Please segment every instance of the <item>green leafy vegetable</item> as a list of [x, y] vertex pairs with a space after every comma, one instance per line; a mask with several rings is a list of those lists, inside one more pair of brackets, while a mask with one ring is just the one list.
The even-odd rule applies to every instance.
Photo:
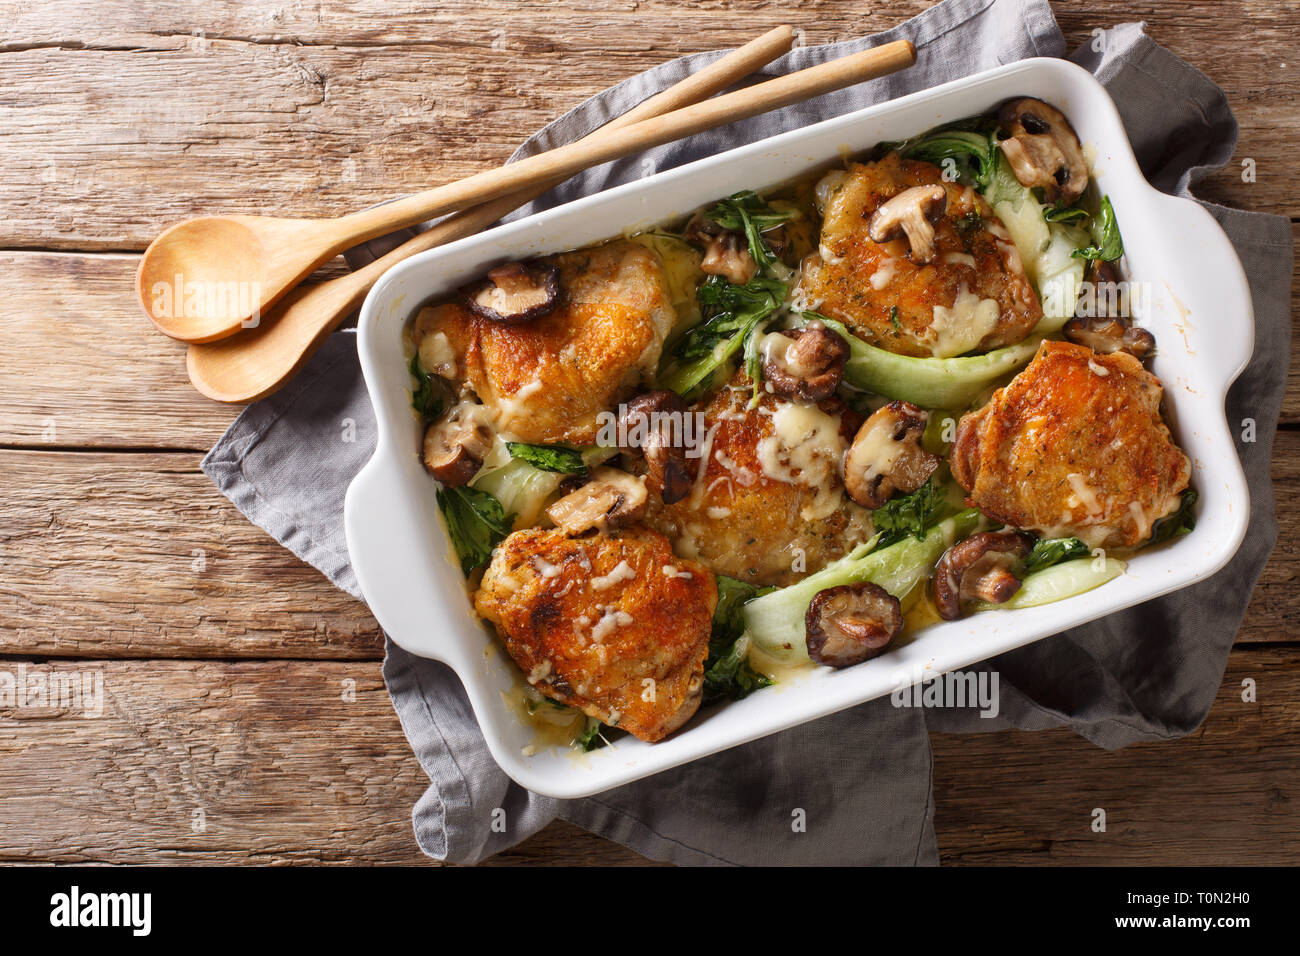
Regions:
[[988, 185], [995, 171], [1000, 151], [995, 138], [986, 132], [949, 126], [927, 132], [918, 138], [901, 143], [897, 149], [903, 157], [932, 163], [948, 169], [954, 168], [960, 180], [981, 188]]
[[[999, 148], [993, 157], [991, 174], [987, 182], [980, 191], [987, 202], [996, 209], [999, 203], [1007, 202], [1013, 210], [1020, 209], [1024, 202], [1029, 201], [1034, 204], [1036, 217], [1041, 218], [1041, 205], [1031, 190], [1020, 183], [1010, 165]], [[1001, 219], [1006, 223], [1007, 216], [998, 210]]]
[[765, 675], [755, 670], [748, 661], [749, 640], [742, 636], [734, 641], [724, 654], [714, 659], [711, 648], [710, 662], [706, 663], [703, 703], [708, 704], [721, 699], [740, 700], [756, 690], [772, 685], [773, 681]]
[[889, 313], [889, 320], [897, 335], [902, 329], [899, 311], [897, 306], [891, 306]]
[[1083, 223], [1090, 219], [1090, 214], [1086, 209], [1076, 206], [1065, 206], [1059, 205], [1044, 209], [1044, 218], [1049, 222]]
[[490, 561], [493, 549], [510, 533], [514, 515], [507, 516], [498, 500], [486, 492], [463, 486], [459, 487], [445, 487], [437, 491], [437, 500], [447, 525], [449, 534], [461, 563], [463, 573], [467, 575]]
[[754, 409], [759, 403], [762, 392], [761, 388], [763, 379], [763, 355], [760, 347], [765, 333], [766, 320], [762, 320], [752, 327], [746, 335], [743, 349], [744, 363], [747, 375], [752, 383], [752, 394], [749, 407]]
[[922, 541], [927, 531], [938, 519], [945, 507], [946, 499], [944, 494], [932, 478], [911, 494], [894, 498], [871, 514], [875, 529], [881, 535], [878, 547], [886, 547], [909, 536]]
[[733, 700], [742, 699], [753, 691], [772, 684], [771, 679], [752, 668], [748, 661], [749, 640], [744, 637], [743, 605], [747, 601], [776, 589], [757, 588], [745, 582], [722, 575], [717, 575], [718, 601], [714, 614], [708, 654], [705, 664], [704, 703], [709, 703], [725, 698]]
[[1072, 253], [1075, 258], [1092, 260], [1111, 261], [1119, 259], [1123, 254], [1123, 243], [1114, 211], [1108, 196], [1104, 196], [1101, 201], [1099, 213], [1093, 225], [1093, 244], [1085, 248], [1077, 249]]
[[541, 445], [512, 442], [506, 442], [511, 458], [524, 461], [543, 471], [575, 475], [586, 475], [588, 470], [580, 451], [560, 445]]
[[1088, 546], [1076, 537], [1052, 539], [1040, 538], [1035, 544], [1032, 551], [1025, 559], [1023, 563], [1025, 571], [1032, 573], [1052, 566], [1068, 560], [1089, 556], [1091, 552]]
[[604, 724], [597, 718], [587, 717], [585, 726], [582, 732], [573, 739], [573, 746], [585, 752], [590, 752], [601, 747], [605, 742], [601, 732], [606, 729]]
[[1183, 494], [1179, 509], [1155, 523], [1152, 536], [1147, 543], [1154, 544], [1187, 534], [1195, 528], [1194, 506], [1199, 496], [1195, 490], [1189, 488]]
[[766, 273], [775, 268], [780, 261], [761, 234], [798, 215], [793, 211], [775, 210], [753, 191], [741, 191], [717, 203], [704, 213], [705, 217], [726, 229], [744, 233], [752, 259]]
[[[742, 347], [747, 346], [761, 323], [780, 307], [786, 295], [786, 284], [774, 279], [756, 278], [742, 286], [736, 286], [717, 276], [711, 276], [697, 289], [697, 295], [707, 320], [686, 334], [673, 349], [674, 362], [661, 377], [659, 386], [676, 392], [689, 402], [706, 389], [721, 369], [728, 367]], [[749, 348], [757, 352], [756, 342]]]
[[860, 546], [844, 557], [798, 582], [747, 602], [743, 609], [746, 633], [765, 653], [786, 661], [807, 660], [805, 614], [812, 599], [819, 591], [835, 586], [870, 581], [901, 599], [925, 578], [950, 544], [972, 533], [981, 525], [983, 518], [977, 509], [966, 509], [938, 523], [920, 541], [908, 537], [888, 547], [876, 549], [876, 538]]
[[419, 356], [418, 351], [412, 355], [409, 367], [410, 373], [415, 379], [418, 385], [412, 391], [412, 406], [424, 419], [435, 419], [442, 413], [442, 403], [433, 380], [433, 376], [423, 370], [419, 363]]
[[814, 312], [803, 312], [802, 321], [819, 321], [845, 338], [851, 349], [844, 373], [845, 381], [855, 388], [927, 407], [966, 408], [985, 390], [1000, 379], [1020, 369], [1032, 359], [1041, 341], [1037, 335], [1014, 345], [980, 355], [941, 359], [903, 356], [872, 346], [853, 335], [843, 324]]

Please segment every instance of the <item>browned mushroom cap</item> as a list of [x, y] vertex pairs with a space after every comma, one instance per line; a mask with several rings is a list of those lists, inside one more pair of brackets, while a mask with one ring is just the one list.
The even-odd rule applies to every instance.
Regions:
[[910, 493], [920, 488], [939, 466], [941, 460], [923, 449], [921, 442], [929, 414], [911, 403], [895, 401], [876, 410], [859, 428], [845, 459], [845, 488], [850, 497], [863, 507], [874, 509], [881, 507], [897, 492]]
[[426, 469], [446, 486], [459, 486], [468, 483], [478, 471], [494, 443], [494, 437], [488, 423], [489, 413], [485, 406], [469, 403], [460, 403], [439, 419], [429, 425], [424, 435], [422, 459]]
[[933, 577], [933, 598], [941, 618], [952, 620], [961, 617], [963, 602], [979, 600], [990, 603], [1005, 603], [1020, 589], [1021, 581], [1009, 570], [1015, 563], [1029, 554], [1034, 545], [1035, 538], [1028, 533], [1009, 530], [977, 533], [952, 546], [942, 556], [936, 566]]
[[757, 275], [758, 267], [750, 253], [746, 236], [726, 228], [698, 213], [689, 223], [683, 237], [689, 242], [704, 248], [705, 254], [699, 268], [706, 274], [724, 276], [731, 284], [744, 285]]
[[1052, 106], [1037, 98], [1021, 98], [1005, 102], [999, 112], [999, 123], [1010, 136], [999, 144], [1019, 182], [1029, 188], [1042, 188], [1047, 201], [1071, 204], [1081, 196], [1088, 183], [1088, 167], [1077, 135], [1064, 115]]
[[648, 497], [645, 485], [635, 476], [608, 466], [601, 466], [592, 470], [589, 481], [550, 505], [546, 512], [553, 522], [569, 536], [577, 536], [591, 530], [604, 531], [626, 526], [642, 517], [645, 513]]
[[470, 290], [467, 296], [467, 306], [471, 312], [483, 318], [507, 324], [517, 324], [540, 318], [554, 311], [560, 300], [559, 271], [557, 266], [534, 260], [505, 264], [489, 272], [486, 280]]
[[841, 336], [819, 324], [811, 324], [801, 328], [772, 333], [765, 337], [763, 344], [763, 374], [771, 392], [779, 397], [811, 403], [821, 402], [833, 395], [840, 384], [849, 354], [849, 346]]
[[1063, 333], [1070, 342], [1088, 347], [1101, 354], [1108, 354], [1118, 351], [1126, 352], [1143, 361], [1154, 352], [1156, 343], [1153, 335], [1145, 329], [1127, 325], [1115, 317], [1076, 317], [1069, 320], [1063, 328]]
[[692, 487], [692, 479], [686, 456], [685, 418], [689, 413], [686, 403], [675, 393], [667, 390], [654, 390], [637, 395], [621, 407], [618, 423], [618, 431], [625, 451], [642, 451], [647, 465], [647, 485], [667, 505], [684, 499]]
[[875, 242], [884, 242], [907, 236], [911, 259], [918, 263], [927, 263], [933, 260], [936, 254], [934, 223], [945, 213], [947, 201], [947, 192], [941, 185], [922, 185], [908, 188], [880, 205], [868, 221], [868, 236]]
[[808, 608], [805, 618], [806, 639], [809, 656], [815, 662], [837, 668], [851, 666], [879, 655], [902, 630], [903, 620], [900, 602], [881, 587], [870, 581], [824, 589], [815, 595]]

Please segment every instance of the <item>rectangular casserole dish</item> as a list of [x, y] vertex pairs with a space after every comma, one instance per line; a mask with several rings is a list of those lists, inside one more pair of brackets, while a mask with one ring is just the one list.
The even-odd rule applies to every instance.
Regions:
[[[1254, 325], [1247, 280], [1232, 247], [1212, 217], [1193, 202], [1159, 193], [1143, 180], [1110, 95], [1089, 73], [1063, 60], [1032, 58], [749, 145], [586, 198], [413, 257], [381, 277], [364, 303], [358, 329], [358, 353], [379, 426], [376, 453], [349, 487], [344, 520], [350, 553], [364, 595], [382, 628], [410, 653], [448, 663], [463, 682], [493, 757], [514, 780], [533, 791], [560, 798], [587, 796], [890, 693], [904, 674], [930, 676], [960, 668], [1202, 580], [1219, 570], [1234, 554], [1247, 530], [1249, 495], [1223, 408], [1227, 390], [1252, 354]], [[932, 626], [880, 657], [844, 671], [814, 668], [740, 701], [702, 711], [682, 731], [654, 745], [624, 736], [608, 747], [583, 755], [548, 748], [524, 757], [535, 731], [503, 699], [523, 679], [487, 625], [476, 617], [435, 500], [436, 485], [419, 461], [420, 429], [412, 414], [402, 329], [420, 305], [480, 276], [502, 261], [561, 252], [667, 221], [741, 189], [765, 190], [885, 141], [901, 140], [947, 122], [985, 112], [1007, 98], [1024, 95], [1043, 98], [1064, 112], [1094, 155], [1094, 174], [1101, 192], [1110, 195], [1123, 231], [1130, 280], [1148, 283], [1149, 302], [1135, 321], [1153, 332], [1161, 347], [1150, 368], [1165, 383], [1168, 420], [1193, 465], [1192, 485], [1200, 494], [1195, 532], [1133, 556], [1124, 575], [1093, 592], [1040, 607], [984, 613]]]

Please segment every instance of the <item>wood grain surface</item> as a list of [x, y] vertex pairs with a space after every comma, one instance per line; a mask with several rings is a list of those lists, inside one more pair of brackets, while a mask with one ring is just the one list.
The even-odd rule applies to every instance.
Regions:
[[[0, 0], [0, 272], [8, 284], [0, 309], [7, 347], [0, 374], [0, 671], [21, 665], [102, 675], [108, 701], [103, 716], [0, 709], [0, 862], [416, 863], [424, 860], [410, 833], [410, 809], [426, 784], [381, 686], [381, 637], [370, 613], [247, 522], [200, 472], [197, 463], [239, 410], [204, 400], [186, 383], [183, 351], [151, 330], [130, 294], [137, 253], [168, 223], [201, 212], [332, 215], [487, 168], [505, 158], [526, 134], [607, 85], [679, 54], [738, 45], [779, 21], [793, 23], [815, 44], [887, 29], [931, 5], [920, 0], [767, 2], [376, 0], [339, 2]], [[1106, 753], [1067, 732], [934, 736], [936, 828], [944, 863], [1296, 863], [1299, 669], [1300, 367], [1294, 362], [1272, 463], [1281, 539], [1255, 593], [1213, 712], [1193, 737]], [[1300, 197], [1293, 162], [1300, 117], [1300, 7], [1272, 2], [1090, 0], [1053, 6], [1071, 46], [1112, 23], [1145, 19], [1151, 34], [1225, 88], [1242, 129], [1234, 161], [1201, 184], [1200, 195], [1232, 206], [1287, 215], [1300, 235]], [[558, 823], [491, 864], [644, 864], [632, 851]], [[1089, 830], [1093, 807], [1107, 809], [1107, 833]], [[1256, 680], [1258, 701], [1241, 701], [1242, 679]], [[1242, 179], [1245, 159], [1254, 160], [1255, 181]]]

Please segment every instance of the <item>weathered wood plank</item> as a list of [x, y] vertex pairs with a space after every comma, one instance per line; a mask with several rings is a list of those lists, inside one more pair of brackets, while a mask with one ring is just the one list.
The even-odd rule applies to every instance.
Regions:
[[[375, 658], [381, 653], [381, 640], [368, 608], [342, 593], [251, 524], [198, 472], [198, 454], [79, 453], [0, 450], [0, 560], [7, 599], [0, 607], [0, 653], [26, 653], [66, 657]], [[1300, 431], [1281, 432], [1274, 457], [1274, 481], [1283, 533], [1256, 591], [1238, 642], [1300, 641], [1300, 632], [1287, 624], [1300, 618], [1300, 588], [1295, 587], [1296, 541], [1300, 539]]]
[[[1239, 649], [1233, 653], [1214, 708], [1198, 733], [1179, 741], [1138, 745], [1108, 754], [1068, 732], [933, 736], [936, 826], [944, 864], [1041, 865], [1045, 864], [1294, 865], [1300, 861], [1300, 828], [1292, 806], [1300, 791], [1300, 713], [1293, 704], [1300, 689], [1300, 652], [1290, 649]], [[1093, 809], [1106, 810], [1106, 832], [1092, 832]], [[1243, 702], [1243, 679], [1256, 681], [1257, 702]]]
[[[0, 780], [0, 860], [27, 862], [333, 862], [359, 859], [397, 863], [417, 862], [422, 858], [409, 832], [409, 807], [424, 789], [425, 777], [403, 741], [376, 664], [125, 662], [103, 665], [81, 662], [43, 669], [102, 673], [105, 705], [102, 717], [89, 718], [76, 711], [0, 710], [0, 748], [5, 771]], [[343, 701], [348, 681], [355, 682], [355, 702]], [[0, 670], [17, 671], [15, 661], [4, 661]]]
[[10, 284], [6, 295], [0, 298], [0, 322], [6, 333], [6, 355], [0, 366], [0, 444], [124, 448], [208, 448], [217, 440], [241, 409], [208, 400], [193, 389], [186, 374], [184, 347], [157, 332], [142, 313], [132, 291], [138, 255], [92, 255], [49, 253], [0, 253], [0, 268]]
[[[148, 4], [69, 2], [5, 5], [9, 41], [0, 46], [0, 129], [0, 247], [139, 250], [168, 223], [202, 212], [334, 215], [499, 163], [528, 132], [611, 83], [681, 53], [737, 45], [782, 18], [802, 27], [810, 44], [844, 38], [890, 27], [928, 5], [909, 0], [864, 6], [851, 0], [826, 0], [784, 7], [724, 0], [706, 5], [648, 1], [615, 6], [591, 0], [557, 6], [457, 0], [429, 9], [413, 3], [398, 6], [358, 0], [329, 9], [281, 4], [252, 12], [243, 4]], [[1093, 26], [1146, 18], [1153, 34], [1225, 85], [1242, 122], [1241, 156], [1256, 159], [1258, 181], [1242, 184], [1238, 168], [1216, 175], [1206, 190], [1213, 199], [1300, 216], [1300, 200], [1288, 174], [1298, 71], [1284, 68], [1300, 18], [1294, 6], [1256, 2], [1231, 5], [1200, 0], [1171, 6], [1107, 2], [1084, 15], [1061, 3], [1057, 8], [1073, 41], [1086, 38]], [[1250, 26], [1249, 50], [1217, 43], [1225, 16]]]
[[[106, 703], [103, 716], [90, 720], [76, 711], [0, 709], [0, 862], [413, 863], [423, 860], [410, 834], [409, 811], [426, 781], [401, 734], [374, 662], [78, 662], [29, 667], [102, 674]], [[1295, 863], [1299, 832], [1289, 806], [1297, 797], [1300, 738], [1293, 701], [1300, 690], [1300, 654], [1293, 649], [1245, 649], [1234, 652], [1218, 701], [1204, 727], [1190, 739], [1105, 753], [1063, 731], [934, 737], [938, 838], [945, 863], [968, 863]], [[636, 863], [640, 857], [570, 826], [556, 824], [493, 863]], [[1257, 680], [1259, 703], [1243, 704], [1239, 686], [1245, 676]], [[1091, 833], [1091, 810], [1099, 805], [1108, 811], [1107, 833]], [[18, 662], [9, 659], [0, 668], [15, 672]]]
[[366, 606], [336, 588], [246, 520], [198, 469], [199, 455], [94, 454], [1, 451], [0, 456], [0, 553], [5, 599], [0, 605], [0, 652], [79, 657], [178, 657], [375, 658], [382, 655], [382, 637]]
[[[0, 268], [9, 280], [8, 294], [0, 301], [0, 321], [6, 333], [6, 357], [0, 365], [0, 445], [203, 449], [214, 443], [241, 408], [213, 402], [195, 392], [186, 378], [183, 348], [153, 330], [129, 292], [138, 256], [124, 255], [0, 252]], [[1300, 425], [1300, 333], [1292, 338], [1292, 358], [1280, 421]], [[1300, 316], [1300, 268], [1298, 264], [1292, 291], [1292, 317]], [[1292, 229], [1300, 241], [1300, 223]]]

